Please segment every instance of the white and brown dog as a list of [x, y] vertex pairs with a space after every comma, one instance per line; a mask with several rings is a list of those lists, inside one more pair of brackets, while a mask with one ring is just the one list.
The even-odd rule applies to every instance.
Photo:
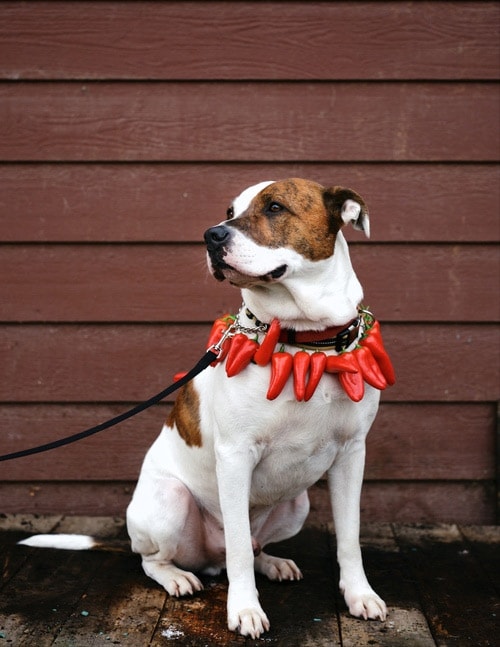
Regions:
[[[269, 629], [269, 621], [259, 602], [254, 570], [273, 580], [296, 580], [303, 577], [294, 561], [266, 554], [264, 547], [297, 534], [309, 512], [307, 489], [327, 472], [337, 539], [340, 585], [351, 615], [384, 620], [387, 608], [365, 577], [359, 542], [359, 508], [365, 456], [365, 438], [377, 412], [380, 391], [367, 385], [362, 401], [355, 403], [346, 396], [335, 376], [325, 373], [309, 402], [297, 402], [291, 381], [273, 402], [266, 398], [271, 368], [252, 364], [230, 379], [226, 374], [223, 362], [203, 372], [181, 390], [169, 419], [145, 457], [137, 487], [127, 512], [127, 523], [133, 551], [141, 554], [144, 571], [174, 596], [190, 595], [203, 587], [195, 572], [215, 573], [226, 567], [228, 578], [228, 627], [254, 639]], [[210, 271], [217, 280], [227, 280], [242, 290], [244, 304], [238, 316], [243, 329], [255, 330], [256, 322], [268, 323], [277, 317], [283, 330], [289, 331], [287, 349], [291, 354], [310, 339], [313, 345], [319, 339], [326, 354], [336, 354], [337, 332], [348, 330], [350, 334], [341, 336], [348, 349], [354, 347], [359, 336], [355, 323], [363, 293], [352, 267], [342, 228], [347, 222], [369, 234], [369, 216], [362, 198], [351, 190], [338, 187], [326, 188], [304, 179], [260, 183], [243, 191], [228, 210], [228, 219], [205, 232]]]
[[[303, 576], [293, 561], [269, 555], [262, 550], [268, 543], [281, 541], [299, 532], [309, 511], [307, 489], [327, 471], [337, 535], [340, 585], [351, 613], [356, 616], [385, 619], [386, 605], [369, 585], [363, 569], [359, 540], [359, 506], [365, 455], [365, 438], [378, 409], [379, 391], [368, 386], [363, 400], [357, 404], [347, 398], [333, 375], [324, 375], [313, 397], [307, 402], [297, 402], [290, 383], [275, 401], [266, 399], [270, 368], [251, 365], [233, 378], [227, 377], [222, 363], [203, 372], [181, 391], [168, 422], [146, 456], [136, 490], [126, 516], [133, 550], [142, 555], [144, 571], [174, 596], [191, 594], [203, 587], [194, 572], [228, 570], [228, 628], [256, 638], [269, 628], [269, 622], [259, 602], [254, 569], [273, 580], [297, 580]], [[347, 222], [368, 233], [368, 216], [363, 199], [351, 190], [336, 187], [329, 190], [307, 180], [293, 179], [276, 182], [264, 182], [243, 191], [228, 210], [228, 220], [205, 232], [209, 266], [216, 280], [225, 279], [242, 290], [244, 305], [239, 315], [242, 326], [255, 328], [255, 320], [268, 323], [277, 318], [283, 328], [299, 332], [349, 328], [364, 294], [354, 272], [341, 229]]]

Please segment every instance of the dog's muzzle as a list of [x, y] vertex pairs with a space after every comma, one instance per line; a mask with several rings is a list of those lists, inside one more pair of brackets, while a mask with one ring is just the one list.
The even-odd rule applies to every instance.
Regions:
[[205, 232], [204, 237], [214, 276], [218, 280], [224, 280], [223, 270], [231, 267], [223, 260], [227, 253], [227, 247], [232, 237], [230, 229], [224, 225], [218, 225], [210, 228]]
[[[213, 275], [217, 280], [222, 281], [227, 277], [225, 271], [233, 272], [233, 277], [237, 274], [241, 277], [246, 277], [253, 281], [266, 282], [277, 280], [285, 274], [288, 268], [287, 264], [282, 264], [266, 273], [261, 275], [257, 274], [242, 273], [240, 269], [227, 263], [225, 259], [228, 253], [233, 237], [233, 230], [225, 225], [218, 225], [208, 229], [204, 235], [208, 254], [212, 268]], [[235, 280], [229, 282], [242, 287], [241, 278], [237, 281]]]

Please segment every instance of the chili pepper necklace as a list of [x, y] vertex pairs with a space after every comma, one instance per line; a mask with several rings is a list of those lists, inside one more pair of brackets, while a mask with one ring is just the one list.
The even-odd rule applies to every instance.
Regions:
[[[348, 397], [355, 402], [359, 402], [364, 396], [365, 382], [376, 389], [382, 390], [395, 383], [394, 369], [383, 343], [379, 323], [367, 309], [359, 308], [359, 317], [361, 331], [354, 349], [330, 356], [319, 350], [310, 350], [306, 345], [297, 344], [299, 350], [293, 354], [286, 351], [284, 342], [276, 349], [282, 335], [280, 323], [276, 318], [269, 325], [256, 320], [255, 327], [245, 327], [240, 324], [239, 315], [223, 315], [214, 322], [207, 343], [207, 349], [214, 348], [220, 352], [212, 366], [225, 361], [225, 369], [228, 377], [233, 377], [242, 371], [252, 362], [262, 367], [270, 364], [271, 370], [267, 399], [272, 400], [278, 397], [289, 379], [293, 379], [294, 393], [297, 401], [308, 401], [313, 395], [324, 373], [335, 374]], [[259, 335], [264, 335], [262, 339], [259, 344]]]

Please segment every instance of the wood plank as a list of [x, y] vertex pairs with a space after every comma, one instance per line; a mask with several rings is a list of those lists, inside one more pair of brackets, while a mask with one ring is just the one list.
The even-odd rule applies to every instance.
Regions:
[[[445, 647], [463, 646], [472, 644], [482, 647], [490, 646], [492, 637], [498, 628], [496, 614], [498, 599], [494, 588], [485, 582], [483, 569], [463, 542], [459, 530], [454, 526], [444, 528], [438, 533], [429, 532], [428, 528], [407, 526], [396, 528], [397, 539], [406, 557], [413, 576], [418, 584], [431, 628], [437, 645]], [[463, 613], [456, 613], [458, 603]]]
[[[192, 599], [169, 601], [162, 612], [165, 593], [142, 573], [137, 556], [129, 555], [111, 556], [86, 552], [73, 553], [15, 548], [29, 556], [33, 578], [23, 590], [19, 585], [26, 575], [19, 574], [15, 598], [7, 601], [0, 616], [0, 633], [7, 644], [33, 645], [53, 644], [104, 645], [111, 643], [163, 645], [174, 640], [179, 646], [258, 644], [328, 646], [381, 646], [390, 647], [443, 645], [491, 647], [496, 642], [496, 597], [491, 596], [491, 565], [477, 555], [497, 546], [500, 535], [498, 527], [458, 527], [454, 525], [396, 526], [380, 524], [361, 525], [361, 540], [365, 565], [370, 581], [389, 603], [389, 617], [386, 623], [358, 621], [346, 615], [342, 601], [340, 607], [340, 634], [335, 609], [335, 594], [338, 572], [325, 526], [309, 526], [298, 536], [273, 548], [272, 552], [292, 557], [301, 565], [306, 579], [292, 584], [269, 582], [260, 576], [258, 582], [264, 604], [272, 619], [272, 629], [262, 640], [253, 642], [229, 633], [224, 627], [226, 584], [225, 577], [205, 578], [206, 590]], [[75, 573], [81, 577], [83, 594], [70, 613], [65, 615], [62, 606], [54, 607], [44, 626], [40, 621], [41, 612], [47, 605], [49, 591], [77, 591]], [[116, 519], [86, 519], [64, 518], [60, 527], [83, 532], [93, 529], [103, 535], [118, 527]], [[4, 524], [0, 537], [1, 546], [10, 545], [17, 534]], [[430, 633], [421, 612], [422, 601], [437, 642], [430, 641]], [[71, 570], [68, 564], [50, 571], [54, 559], [64, 563], [67, 557], [72, 563]], [[471, 612], [482, 603], [485, 623]], [[46, 528], [47, 520], [32, 517], [30, 524]], [[159, 622], [153, 642], [148, 639], [158, 618]], [[16, 617], [22, 616], [20, 623], [11, 631]], [[83, 585], [88, 579], [90, 569], [93, 573], [86, 589]], [[450, 635], [453, 623], [460, 631]], [[4, 613], [13, 606], [14, 614]], [[20, 518], [13, 520], [15, 529]], [[33, 634], [33, 623], [39, 631]], [[58, 616], [59, 626], [52, 618]]]
[[[424, 9], [410, 2], [246, 3], [198, 2], [138, 3], [44, 2], [26, 3], [4, 2], [1, 11], [0, 47], [2, 51], [0, 74], [1, 78], [62, 78], [100, 79], [105, 78], [169, 79], [190, 78], [223, 79], [348, 79], [497, 78], [499, 6], [490, 2], [427, 2]], [[216, 15], [217, 28], [212, 27]]]
[[43, 515], [43, 516], [27, 514], [12, 514], [0, 513], [0, 532], [9, 531], [9, 536], [13, 536], [13, 532], [24, 536], [37, 533], [50, 533], [55, 529], [62, 518], [61, 514], [51, 515]]
[[[2, 509], [4, 513], [58, 514], [100, 516], [104, 515], [115, 516], [124, 516], [135, 486], [135, 482], [84, 482], [80, 481], [66, 482], [55, 482], [25, 481], [16, 483], [0, 482], [0, 499], [2, 503]], [[475, 523], [474, 519], [469, 523]]]
[[[152, 408], [112, 429], [97, 435], [90, 439], [46, 453], [2, 463], [2, 481], [24, 481], [27, 476], [34, 481], [71, 480], [76, 473], [80, 481], [115, 481], [136, 479], [146, 452], [159, 433], [172, 406], [162, 404]], [[9, 430], [0, 443], [0, 453], [15, 451], [21, 448], [49, 442], [58, 438], [76, 433], [117, 415], [126, 409], [127, 405], [68, 405], [5, 405], [0, 408], [0, 428]]]
[[434, 641], [424, 614], [418, 603], [418, 592], [413, 581], [408, 578], [404, 562], [394, 537], [391, 525], [382, 523], [362, 526], [360, 539], [362, 548], [364, 567], [371, 585], [386, 602], [388, 609], [388, 616], [385, 622], [371, 621], [363, 623], [349, 615], [345, 604], [340, 595], [340, 614], [339, 619], [341, 627], [342, 647], [358, 647], [362, 645], [373, 645], [381, 647], [402, 647], [406, 645], [417, 645], [421, 647], [434, 647]]
[[[194, 598], [186, 598], [178, 599], [168, 598], [150, 645], [154, 647], [162, 647], [166, 641], [175, 641], [175, 645], [194, 647], [223, 647], [235, 647], [241, 645], [255, 646], [259, 644], [259, 640], [245, 639], [227, 629], [227, 580], [222, 576], [217, 578], [202, 578], [205, 589]], [[269, 634], [265, 633], [264, 640], [269, 640]]]
[[[494, 453], [494, 407], [489, 404], [383, 403], [367, 441], [366, 480], [480, 480], [493, 479], [495, 474]], [[38, 480], [42, 481], [71, 480], [77, 473], [79, 480], [117, 481], [136, 479], [145, 453], [160, 431], [163, 421], [167, 416], [171, 406], [162, 404], [143, 413], [139, 416], [91, 439], [58, 450], [3, 463], [2, 468], [2, 481]], [[8, 431], [1, 436], [0, 454], [51, 441], [80, 431], [112, 417], [125, 410], [125, 405], [89, 404], [49, 405], [11, 405], [0, 405], [0, 428]], [[107, 460], [95, 460], [100, 456], [105, 456]]]
[[[4, 359], [0, 371], [0, 402], [136, 402], [144, 400], [165, 388], [177, 372], [189, 369], [201, 357], [210, 326], [201, 324], [103, 325], [51, 325], [31, 324], [0, 326], [0, 353]], [[388, 402], [455, 402], [489, 402], [498, 400], [500, 362], [498, 357], [497, 326], [493, 324], [383, 324], [384, 341], [395, 365], [397, 384], [383, 392], [382, 399]]]
[[[268, 553], [294, 559], [304, 573], [304, 580], [297, 582], [272, 582], [259, 575], [257, 582], [261, 602], [271, 622], [270, 632], [264, 635], [263, 640], [269, 644], [311, 647], [318, 645], [341, 646], [335, 607], [335, 583], [333, 579], [334, 566], [326, 531], [318, 528], [305, 528], [299, 535], [285, 542], [268, 546]], [[226, 602], [227, 586], [225, 578], [207, 578], [206, 590], [195, 598], [180, 600], [169, 598], [152, 641], [152, 646], [164, 645], [166, 636], [177, 637], [179, 644], [215, 647], [221, 645], [260, 645], [263, 641], [244, 640], [226, 629]]]
[[469, 545], [468, 549], [473, 553], [478, 560], [482, 564], [487, 577], [491, 584], [498, 591], [500, 588], [500, 526], [465, 526], [461, 525], [460, 530]]
[[[491, 524], [495, 522], [496, 503], [495, 498], [494, 483], [490, 481], [364, 481], [361, 503], [361, 520], [367, 523], [380, 522], [413, 523], [453, 522], [468, 524]], [[318, 523], [331, 521], [332, 515], [326, 481], [320, 481], [309, 490], [311, 502], [311, 515]]]
[[107, 539], [112, 539], [120, 537], [125, 532], [126, 534], [124, 517], [94, 516], [73, 515], [62, 517], [52, 532], [69, 534], [78, 533], [85, 534]]
[[77, 532], [111, 538], [117, 536], [124, 526], [124, 519], [88, 517], [74, 517], [70, 518], [33, 516], [29, 517], [18, 515], [6, 520], [2, 525], [4, 532], [0, 534], [3, 554], [6, 550], [7, 559], [22, 564], [22, 568], [7, 580], [0, 592], [0, 624], [5, 638], [11, 643], [18, 645], [50, 645], [59, 632], [60, 624], [65, 622], [66, 616], [71, 614], [79, 596], [85, 596], [85, 586], [98, 563], [102, 562], [102, 557], [94, 557], [90, 554], [76, 553], [69, 551], [37, 550], [16, 546], [15, 542], [21, 538], [15, 529], [22, 529], [24, 536], [38, 532]]
[[[286, 82], [262, 85], [255, 83], [111, 83], [6, 83], [0, 85], [0, 159], [13, 161], [376, 161], [496, 161], [498, 152], [500, 119], [497, 86], [493, 83], [300, 83]], [[261, 97], [265, 87], [265, 102]]]
[[[304, 177], [316, 180], [326, 186], [340, 185], [352, 187], [365, 197], [371, 212], [371, 242], [498, 242], [497, 214], [500, 210], [500, 194], [491, 188], [500, 184], [500, 170], [496, 164], [316, 164], [312, 163], [268, 164], [72, 164], [28, 163], [24, 164], [0, 164], [0, 183], [4, 208], [0, 222], [0, 241], [10, 242], [201, 242], [205, 229], [221, 220], [230, 201], [246, 187], [269, 178]], [[349, 228], [344, 231], [350, 240], [362, 241], [362, 235]]]
[[41, 647], [51, 645], [60, 631], [60, 627], [75, 610], [94, 572], [99, 571], [104, 565], [107, 555], [97, 555], [90, 552], [43, 550], [24, 548], [29, 554], [29, 558], [20, 570], [0, 592], [0, 610], [4, 633], [13, 644], [28, 647], [35, 644]]
[[404, 523], [419, 522], [423, 523], [440, 521], [473, 524], [490, 524], [495, 522], [495, 490], [493, 481], [465, 481], [386, 481], [366, 481], [363, 488], [362, 501], [362, 517], [366, 522], [375, 521], [390, 521]]
[[[226, 283], [222, 285], [211, 278], [207, 271], [205, 247], [200, 245], [52, 245], [0, 245], [0, 320], [7, 322], [31, 321], [70, 322], [177, 322], [198, 320], [212, 310], [223, 310], [229, 299], [236, 302], [239, 293]], [[370, 245], [351, 244], [351, 256], [356, 272], [364, 287], [365, 301], [370, 304], [376, 300], [376, 314], [385, 321], [467, 321], [487, 322], [500, 320], [500, 306], [490, 295], [500, 279], [500, 257], [494, 245]], [[394, 285], [395, 274], [399, 284]]]
[[[0, 513], [0, 590], [11, 581], [29, 558], [27, 551], [22, 551], [16, 546], [16, 542], [33, 533], [51, 533], [56, 527], [61, 518], [61, 515], [49, 515], [41, 517], [38, 515], [12, 514]], [[3, 626], [0, 620], [0, 628]]]
[[142, 573], [139, 556], [128, 553], [107, 555], [99, 570], [95, 571], [93, 577], [75, 609], [59, 632], [52, 645], [60, 647], [75, 645], [82, 647], [111, 644], [148, 644], [157, 625], [167, 593]]
[[[494, 524], [496, 506], [494, 484], [489, 481], [421, 482], [379, 482], [369, 481], [364, 484], [362, 499], [361, 516], [364, 522], [382, 521], [407, 523], [412, 522], [432, 523], [438, 521], [457, 522], [465, 524]], [[0, 498], [5, 513], [114, 515], [124, 515], [136, 483], [129, 481], [50, 481], [0, 482]], [[332, 515], [325, 482], [321, 481], [309, 490], [312, 506], [311, 518], [320, 523], [331, 521]]]
[[495, 416], [494, 405], [484, 405], [456, 403], [452, 404], [420, 403], [416, 404], [398, 403], [382, 403], [376, 420], [368, 436], [365, 479], [370, 481], [383, 480], [436, 480], [447, 479], [454, 480], [495, 479]]
[[[352, 617], [346, 612], [341, 616], [342, 628], [342, 647], [360, 647], [364, 645], [372, 647], [403, 647], [407, 645], [411, 647], [435, 647], [435, 643], [429, 628], [424, 614], [416, 609], [402, 609], [397, 606], [390, 609], [388, 619], [382, 623], [375, 621], [363, 622]], [[388, 575], [394, 583], [392, 570]]]

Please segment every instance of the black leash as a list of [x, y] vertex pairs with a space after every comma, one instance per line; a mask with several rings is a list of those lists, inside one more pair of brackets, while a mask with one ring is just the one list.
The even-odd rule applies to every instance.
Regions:
[[3, 455], [0, 455], [0, 462], [20, 458], [54, 449], [80, 440], [107, 429], [120, 423], [151, 407], [156, 404], [191, 380], [209, 366], [218, 356], [218, 354], [209, 349], [205, 354], [191, 370], [183, 377], [156, 395], [146, 401], [119, 415], [107, 421], [86, 430], [58, 440], [35, 447]]

